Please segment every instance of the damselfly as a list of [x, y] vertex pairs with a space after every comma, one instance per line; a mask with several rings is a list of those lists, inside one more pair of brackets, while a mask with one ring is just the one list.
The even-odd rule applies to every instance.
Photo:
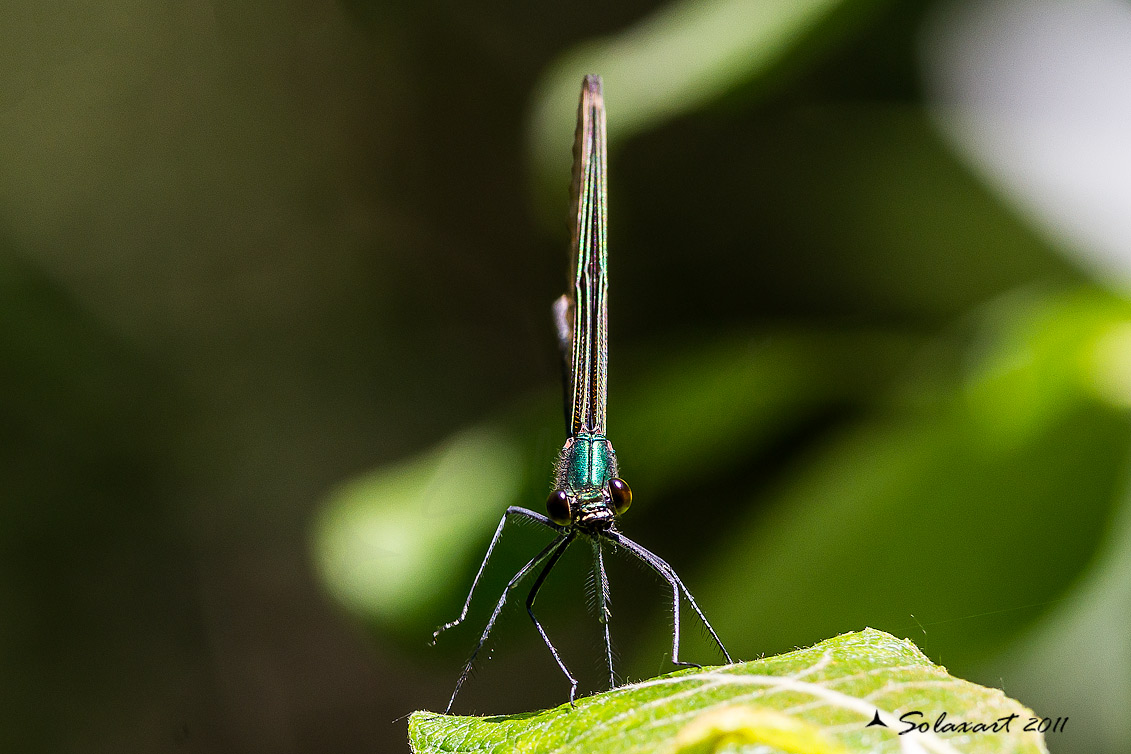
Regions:
[[515, 517], [531, 520], [552, 530], [557, 536], [514, 575], [507, 584], [457, 682], [447, 708], [448, 712], [512, 591], [524, 578], [538, 571], [526, 601], [527, 613], [570, 685], [570, 702], [575, 698], [578, 682], [568, 669], [534, 612], [535, 600], [545, 580], [572, 541], [587, 539], [593, 550], [598, 618], [602, 626], [610, 685], [616, 686], [609, 622], [609, 589], [604, 562], [605, 547], [621, 547], [661, 576], [672, 587], [673, 613], [672, 662], [678, 666], [699, 666], [679, 659], [681, 591], [729, 662], [731, 658], [683, 582], [668, 563], [624, 535], [617, 528], [617, 518], [628, 509], [633, 496], [627, 483], [619, 477], [616, 454], [606, 435], [607, 374], [607, 293], [606, 130], [601, 78], [587, 75], [583, 80], [575, 139], [571, 211], [573, 221], [570, 289], [554, 303], [553, 311], [565, 372], [567, 438], [556, 466], [554, 489], [546, 501], [547, 516], [516, 505], [508, 508], [500, 521], [458, 617], [434, 631], [433, 642], [444, 631], [461, 623], [467, 616], [474, 592], [508, 521]]

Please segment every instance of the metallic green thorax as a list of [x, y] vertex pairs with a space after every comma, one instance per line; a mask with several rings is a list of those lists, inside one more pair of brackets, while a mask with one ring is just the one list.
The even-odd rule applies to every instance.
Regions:
[[588, 433], [583, 433], [568, 440], [562, 450], [556, 476], [556, 488], [571, 492], [580, 503], [605, 501], [604, 490], [610, 479], [617, 475], [617, 464], [615, 452], [610, 442], [602, 436]]

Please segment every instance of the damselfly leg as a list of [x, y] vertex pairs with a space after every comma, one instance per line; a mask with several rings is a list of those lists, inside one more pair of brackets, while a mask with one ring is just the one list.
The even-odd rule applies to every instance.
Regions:
[[550, 556], [536, 579], [527, 599], [526, 604], [527, 611], [537, 630], [561, 670], [565, 674], [571, 685], [569, 699], [571, 705], [575, 698], [578, 682], [568, 669], [534, 612], [534, 604], [540, 589], [546, 578], [575, 536], [572, 532], [565, 535]]
[[514, 517], [521, 517], [543, 525], [556, 531], [561, 529], [544, 515], [519, 506], [511, 506], [506, 510], [499, 523], [475, 577], [460, 613], [456, 619], [440, 626], [434, 631], [431, 644], [435, 645], [438, 638], [444, 631], [456, 627], [466, 619], [476, 589], [492, 554], [499, 540], [508, 521]]
[[680, 595], [681, 591], [703, 623], [728, 662], [732, 661], [729, 654], [709, 622], [687, 588], [670, 565], [661, 558], [637, 543], [617, 532], [608, 532], [605, 536], [615, 543], [623, 546], [668, 582], [673, 591], [673, 636], [672, 663], [683, 666], [701, 667], [697, 664], [679, 660], [680, 628]]
[[594, 554], [594, 586], [598, 619], [602, 625], [610, 688], [616, 687], [610, 628], [611, 617], [609, 583], [604, 564], [603, 550], [600, 537], [591, 537]]
[[553, 553], [558, 552], [563, 543], [567, 544], [571, 535], [563, 534], [551, 542], [521, 568], [509, 581], [503, 591], [477, 643], [457, 681], [456, 686], [445, 711], [449, 714], [460, 689], [472, 671], [477, 656], [485, 644], [494, 625], [505, 605], [508, 596], [512, 589], [535, 568], [545, 562]]

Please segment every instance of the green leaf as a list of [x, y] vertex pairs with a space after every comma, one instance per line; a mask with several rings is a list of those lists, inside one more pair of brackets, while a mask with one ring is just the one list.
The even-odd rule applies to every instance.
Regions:
[[[473, 752], [643, 753], [686, 754], [722, 751], [799, 752], [810, 754], [904, 752], [912, 753], [1047, 752], [1042, 734], [1022, 731], [1034, 713], [1001, 692], [949, 676], [943, 667], [932, 664], [913, 643], [870, 628], [830, 639], [808, 648], [773, 657], [722, 667], [682, 671], [609, 691], [541, 712], [495, 717], [463, 717], [416, 711], [408, 724], [414, 754]], [[996, 723], [998, 731], [964, 733], [960, 724]], [[927, 722], [930, 730], [905, 733], [909, 722]], [[884, 725], [867, 725], [877, 713]]]

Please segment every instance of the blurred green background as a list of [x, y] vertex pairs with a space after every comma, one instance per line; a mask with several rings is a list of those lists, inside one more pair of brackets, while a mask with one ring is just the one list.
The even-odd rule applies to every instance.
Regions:
[[[606, 3], [150, 2], [5, 2], [0, 9], [0, 751], [22, 752], [405, 752], [405, 714], [443, 706], [499, 588], [546, 536], [522, 527], [504, 541], [468, 624], [427, 648], [432, 627], [454, 616], [503, 507], [541, 507], [562, 435], [557, 355], [548, 308], [565, 282], [570, 139], [581, 74], [604, 74], [610, 138], [611, 435], [636, 498], [622, 528], [680, 571], [736, 657], [751, 659], [871, 625], [911, 639], [956, 675], [1001, 688], [1047, 717], [1071, 716], [1066, 733], [1049, 738], [1053, 752], [1119, 752], [1131, 731], [1131, 512], [1128, 501], [1131, 310], [1124, 279], [1131, 253], [1095, 264], [1096, 237], [1032, 199], [1043, 187], [1078, 184], [1009, 167], [1044, 164], [999, 147], [969, 92], [1008, 69], [1055, 110], [1054, 66], [1014, 66], [993, 51], [1028, 49], [1016, 2], [964, 5], [874, 0], [732, 0]], [[510, 713], [564, 702], [568, 688], [519, 607], [504, 614], [490, 659], [456, 702], [459, 712]], [[667, 671], [668, 592], [640, 568], [612, 564], [613, 638], [626, 680]], [[599, 630], [585, 607], [586, 560], [580, 547], [539, 599], [550, 631], [588, 692], [601, 688]], [[686, 656], [707, 663], [719, 660], [690, 620]], [[1041, 29], [1078, 28], [1050, 11]]]

